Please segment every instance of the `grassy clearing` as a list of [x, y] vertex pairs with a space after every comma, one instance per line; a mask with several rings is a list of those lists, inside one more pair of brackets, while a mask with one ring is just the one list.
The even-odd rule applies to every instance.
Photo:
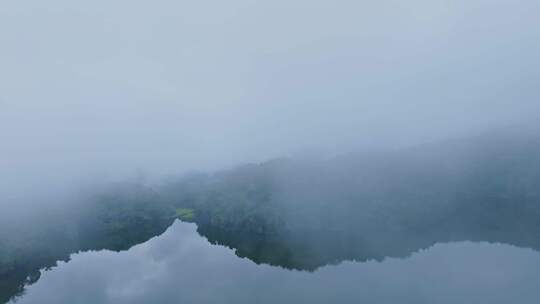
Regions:
[[192, 221], [194, 218], [195, 214], [193, 209], [185, 208], [178, 208], [174, 211], [176, 211], [176, 217], [184, 221]]

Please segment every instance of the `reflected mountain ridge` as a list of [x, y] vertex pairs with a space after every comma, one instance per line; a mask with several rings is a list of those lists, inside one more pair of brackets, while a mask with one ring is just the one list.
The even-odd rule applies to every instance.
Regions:
[[193, 211], [190, 220], [197, 223], [199, 233], [215, 243], [235, 248], [238, 256], [247, 257], [256, 262], [302, 270], [314, 270], [321, 266], [347, 260], [363, 261], [406, 256], [413, 252], [436, 244], [466, 241], [501, 243], [539, 250], [540, 212], [540, 134], [533, 129], [509, 129], [473, 138], [426, 145], [406, 150], [364, 154], [352, 154], [317, 162], [282, 159], [258, 165], [249, 165], [211, 175], [196, 175], [172, 182], [161, 189], [161, 194], [176, 206]]
[[0, 304], [24, 295], [25, 288], [39, 280], [42, 272], [55, 267], [61, 261], [68, 262], [72, 254], [86, 251], [109, 250], [118, 252], [127, 250], [165, 232], [174, 220], [172, 209], [160, 201], [157, 193], [148, 187], [131, 183], [120, 183], [101, 189], [95, 193], [83, 195], [84, 199], [71, 203], [68, 208], [57, 210], [41, 210], [14, 223], [5, 224], [0, 234], [0, 240], [3, 244], [0, 248]]
[[507, 303], [513, 300], [519, 303], [534, 303], [538, 293], [535, 286], [540, 280], [537, 270], [540, 265], [540, 254], [532, 250], [526, 250], [508, 245], [466, 242], [439, 244], [416, 252], [405, 258], [386, 258], [382, 261], [371, 261], [360, 263], [346, 261], [334, 266], [323, 266], [312, 272], [285, 269], [266, 265], [258, 265], [246, 258], [238, 258], [231, 249], [218, 245], [213, 245], [197, 234], [195, 225], [177, 222], [161, 236], [120, 253], [108, 251], [90, 252], [73, 255], [70, 263], [60, 263], [59, 267], [44, 274], [40, 281], [29, 288], [26, 296], [20, 299], [22, 304], [38, 303], [43, 304], [80, 301], [84, 303], [189, 303], [252, 303], [255, 299], [260, 303], [290, 302], [327, 303], [329, 299], [342, 303], [372, 302], [381, 303], [494, 303]]
[[540, 251], [540, 133], [524, 132], [520, 129], [490, 134], [475, 138], [428, 145], [405, 150], [380, 153], [352, 154], [321, 161], [304, 161], [292, 159], [280, 159], [260, 164], [247, 165], [213, 174], [195, 174], [171, 180], [154, 189], [134, 183], [118, 184], [92, 195], [72, 211], [45, 221], [40, 231], [6, 230], [0, 236], [0, 303], [24, 295], [25, 288], [39, 280], [41, 271], [55, 266], [58, 261], [69, 261], [71, 253], [105, 249], [121, 252], [163, 233], [178, 219], [196, 224], [198, 233], [211, 243], [228, 247], [239, 257], [247, 258], [257, 264], [266, 264], [286, 269], [312, 272], [326, 265], [335, 265], [345, 261], [382, 261], [388, 258], [404, 258], [440, 243], [473, 242], [500, 243]]

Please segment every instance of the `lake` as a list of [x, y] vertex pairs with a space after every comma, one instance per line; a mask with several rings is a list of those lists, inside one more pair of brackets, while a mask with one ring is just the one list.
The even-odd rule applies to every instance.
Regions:
[[536, 303], [540, 295], [540, 254], [534, 250], [499, 244], [464, 242], [441, 244], [416, 252], [405, 258], [387, 258], [381, 261], [370, 261], [362, 263], [349, 261], [322, 267], [312, 272], [292, 270], [266, 265], [258, 265], [246, 258], [239, 258], [231, 248], [211, 244], [197, 233], [195, 224], [176, 221], [164, 234], [123, 252], [95, 251], [72, 254], [70, 262], [60, 262], [58, 266], [43, 273], [39, 281], [27, 288], [25, 294], [15, 300], [18, 304], [33, 303], [45, 304], [148, 303], [416, 303]]

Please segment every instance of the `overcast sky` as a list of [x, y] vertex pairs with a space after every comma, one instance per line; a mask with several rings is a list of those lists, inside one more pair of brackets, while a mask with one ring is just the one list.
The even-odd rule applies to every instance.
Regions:
[[258, 161], [311, 149], [338, 152], [369, 146], [397, 147], [474, 133], [505, 125], [535, 119], [540, 111], [540, 0], [431, 0], [323, 1], [317, 0], [141, 1], [3, 0], [0, 6], [0, 191], [27, 191], [39, 185], [47, 187], [76, 179], [107, 177], [134, 173], [138, 168], [158, 175], [194, 169], [215, 169], [249, 161]]

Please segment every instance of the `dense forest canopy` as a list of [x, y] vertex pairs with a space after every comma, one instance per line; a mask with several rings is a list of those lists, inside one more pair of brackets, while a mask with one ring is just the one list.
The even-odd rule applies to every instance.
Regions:
[[540, 250], [540, 134], [533, 127], [502, 130], [477, 137], [423, 145], [411, 149], [354, 153], [323, 160], [277, 159], [259, 164], [250, 164], [211, 174], [201, 173], [175, 178], [153, 187], [132, 183], [121, 183], [102, 188], [72, 202], [68, 208], [52, 208], [23, 212], [25, 216], [18, 221], [2, 221], [0, 233], [0, 301], [5, 301], [24, 292], [24, 287], [39, 279], [41, 269], [55, 266], [57, 261], [69, 259], [71, 253], [86, 250], [125, 250], [165, 231], [175, 219], [196, 222], [199, 233], [212, 242], [236, 249], [236, 254], [254, 261], [287, 268], [313, 271], [321, 266], [346, 260], [380, 260], [390, 256], [401, 257], [439, 242], [449, 242], [465, 240], [499, 242]]
[[[176, 206], [193, 209], [200, 231], [209, 234], [211, 240], [237, 248], [239, 255], [251, 257], [260, 262], [300, 269], [314, 269], [322, 265], [348, 259], [363, 260], [405, 255], [434, 243], [464, 240], [482, 240], [538, 248], [539, 241], [535, 233], [540, 227], [540, 136], [532, 129], [506, 129], [479, 137], [425, 145], [405, 150], [346, 155], [322, 161], [306, 161], [290, 159], [281, 159], [257, 165], [248, 165], [212, 175], [191, 176], [172, 182], [159, 191], [167, 200]], [[266, 247], [280, 251], [264, 257]], [[259, 240], [256, 246], [245, 240]]]

